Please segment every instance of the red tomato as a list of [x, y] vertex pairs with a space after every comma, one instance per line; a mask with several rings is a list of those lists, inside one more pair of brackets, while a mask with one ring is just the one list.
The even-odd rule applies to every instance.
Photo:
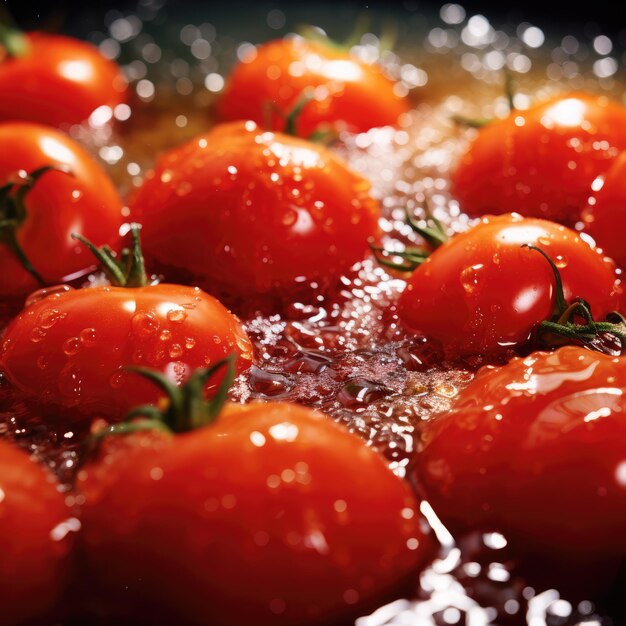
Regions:
[[[291, 111], [307, 89], [314, 88], [315, 98], [304, 107], [297, 121], [298, 136], [308, 137], [320, 126], [341, 126], [353, 132], [363, 132], [375, 127], [397, 124], [399, 116], [410, 109], [407, 99], [396, 94], [393, 82], [384, 76], [379, 68], [362, 62], [341, 49], [299, 37], [292, 37], [269, 42], [257, 48], [255, 53], [237, 65], [230, 76], [225, 90], [218, 102], [218, 116], [223, 120], [253, 120], [262, 125], [267, 118], [268, 105], [285, 114]], [[276, 127], [282, 130], [285, 121], [278, 118]]]
[[26, 35], [26, 49], [24, 54], [19, 56], [6, 56], [0, 63], [0, 120], [23, 120], [56, 126], [78, 124], [86, 120], [95, 109], [101, 106], [113, 107], [126, 101], [127, 84], [117, 65], [103, 57], [96, 48], [89, 44], [69, 37], [35, 32]]
[[24, 452], [4, 441], [0, 441], [0, 555], [0, 601], [3, 626], [16, 626], [28, 623], [54, 623], [50, 613], [58, 598], [66, 579], [71, 532], [79, 529], [79, 522], [72, 517], [54, 481], [40, 464], [31, 460]]
[[253, 122], [223, 125], [162, 156], [153, 176], [144, 183], [131, 207], [133, 218], [143, 223], [144, 252], [149, 266], [171, 278], [192, 283], [214, 293], [234, 295], [247, 299], [256, 294], [282, 295], [311, 290], [310, 283], [329, 284], [365, 256], [368, 238], [378, 233], [379, 204], [370, 194], [370, 183], [348, 168], [343, 161], [324, 147], [281, 134], [260, 131]]
[[593, 193], [583, 214], [584, 230], [590, 234], [606, 254], [614, 259], [619, 267], [626, 270], [626, 248], [624, 241], [623, 233], [626, 226], [626, 152], [623, 152], [603, 178], [599, 177], [592, 185]]
[[11, 383], [21, 390], [52, 405], [71, 408], [68, 414], [91, 418], [97, 416], [119, 420], [131, 407], [148, 402], [156, 403], [160, 396], [152, 385], [135, 374], [122, 370], [128, 365], [147, 365], [157, 368], [179, 385], [192, 369], [205, 366], [233, 352], [238, 355], [238, 371], [250, 367], [252, 356], [252, 347], [237, 318], [212, 297], [195, 288], [162, 284], [138, 288], [95, 287], [52, 294], [26, 308], [7, 328], [0, 357], [0, 365]]
[[609, 168], [621, 149], [626, 149], [626, 108], [606, 97], [575, 93], [542, 102], [525, 111], [515, 111], [505, 119], [492, 122], [480, 130], [453, 174], [453, 192], [459, 200], [463, 210], [472, 215], [508, 213], [512, 210], [529, 217], [541, 217], [572, 225], [576, 222], [587, 198], [592, 181]]
[[[116, 244], [119, 237], [122, 203], [110, 179], [85, 150], [67, 136], [53, 129], [29, 123], [16, 122], [0, 124], [0, 185], [19, 180], [18, 171], [29, 173], [44, 166], [66, 167], [72, 175], [57, 171], [49, 171], [43, 174], [26, 196], [25, 203], [26, 216], [24, 220], [15, 224], [16, 239], [33, 266], [48, 284], [55, 284], [93, 265], [94, 261], [88, 250], [70, 237], [73, 232], [78, 232], [91, 239], [97, 244]], [[25, 268], [12, 250], [6, 245], [0, 245], [0, 298], [23, 297], [41, 286]], [[11, 208], [6, 202], [0, 205], [0, 218], [7, 219]]]
[[626, 555], [624, 532], [626, 525], [626, 364], [623, 360], [575, 347], [564, 347], [553, 353], [537, 352], [524, 359], [516, 358], [503, 367], [483, 369], [469, 386], [461, 392], [451, 410], [435, 419], [426, 430], [424, 447], [418, 459], [416, 475], [435, 511], [450, 528], [457, 531], [475, 527], [500, 531], [526, 553], [539, 553], [549, 562], [554, 555], [569, 560], [605, 560], [609, 557], [623, 559]]
[[437, 249], [412, 275], [399, 301], [399, 314], [406, 327], [414, 332], [441, 342], [449, 356], [501, 353], [526, 343], [539, 323], [552, 317], [555, 306], [555, 278], [549, 263], [540, 253], [521, 246], [531, 244], [543, 250], [559, 268], [567, 301], [581, 296], [590, 304], [596, 320], [618, 308], [621, 289], [615, 275], [612, 263], [592, 248], [573, 231], [554, 223], [510, 214], [486, 218], [467, 232], [457, 235]]
[[392, 474], [379, 456], [356, 437], [322, 415], [302, 406], [274, 403], [255, 403], [242, 406], [229, 405], [213, 425], [176, 436], [140, 434], [112, 441], [108, 454], [79, 473], [78, 486], [85, 498], [82, 540], [91, 578], [125, 617], [138, 614], [146, 624], [252, 624], [263, 626], [348, 623], [366, 607], [389, 596], [402, 580], [417, 570], [432, 547], [432, 540], [421, 529], [417, 503], [407, 483]]

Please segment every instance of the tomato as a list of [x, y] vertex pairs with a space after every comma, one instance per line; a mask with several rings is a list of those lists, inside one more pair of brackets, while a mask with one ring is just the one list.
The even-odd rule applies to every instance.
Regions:
[[453, 192], [459, 200], [463, 210], [472, 215], [508, 213], [512, 210], [529, 217], [540, 217], [572, 225], [579, 219], [580, 212], [587, 198], [592, 181], [608, 169], [621, 150], [626, 148], [626, 108], [605, 96], [575, 93], [560, 96], [537, 104], [526, 111], [514, 111], [506, 119], [492, 122], [480, 130], [453, 174]]
[[70, 408], [80, 416], [120, 418], [134, 405], [158, 401], [159, 396], [149, 384], [123, 368], [130, 365], [149, 365], [167, 373], [174, 381], [182, 382], [191, 369], [206, 365], [234, 351], [240, 356], [239, 370], [247, 368], [252, 360], [252, 347], [238, 320], [215, 299], [196, 288], [163, 284], [138, 288], [98, 287], [55, 293], [29, 306], [10, 324], [5, 333], [0, 363], [11, 383], [20, 389], [51, 404]]
[[394, 589], [423, 563], [432, 548], [432, 539], [421, 530], [417, 503], [407, 483], [392, 474], [377, 453], [366, 447], [361, 440], [323, 415], [293, 404], [254, 403], [246, 405], [228, 405], [214, 424], [174, 436], [142, 433], [111, 440], [105, 454], [79, 472], [78, 486], [84, 497], [82, 544], [90, 579], [123, 617], [139, 615], [143, 624], [253, 624], [265, 626], [348, 623], [376, 602], [393, 597]]
[[5, 236], [12, 230], [19, 245], [32, 265], [45, 283], [56, 284], [92, 266], [93, 260], [88, 251], [70, 237], [72, 232], [78, 232], [100, 244], [116, 244], [119, 238], [122, 203], [110, 179], [86, 151], [66, 135], [44, 126], [22, 122], [0, 123], [0, 186], [13, 182], [20, 183], [19, 171], [29, 173], [46, 166], [65, 168], [71, 172], [49, 171], [40, 177], [26, 196], [24, 202], [25, 215], [16, 219], [11, 214], [13, 207], [6, 201], [0, 202], [0, 219], [6, 220], [0, 230], [0, 298], [23, 297], [41, 286], [32, 274], [27, 271], [15, 252], [6, 243]]
[[336, 280], [355, 263], [365, 256], [368, 239], [378, 233], [379, 204], [370, 194], [370, 183], [348, 168], [344, 162], [324, 147], [278, 133], [263, 132], [252, 122], [222, 125], [163, 156], [153, 176], [146, 180], [131, 206], [132, 217], [143, 224], [144, 251], [150, 267], [182, 282], [191, 282], [212, 293], [234, 295], [244, 299], [260, 294], [281, 296], [310, 291], [313, 282], [323, 286]]
[[101, 106], [113, 107], [126, 101], [127, 84], [118, 66], [105, 58], [90, 44], [68, 37], [37, 32], [25, 35], [25, 51], [17, 56], [6, 56], [0, 63], [0, 91], [3, 95], [0, 104], [0, 120], [24, 120], [54, 126], [78, 124], [86, 120], [94, 110]]
[[63, 497], [52, 478], [39, 463], [33, 461], [21, 450], [5, 441], [0, 441], [0, 554], [0, 600], [3, 626], [17, 626], [38, 619], [32, 623], [52, 623], [50, 612], [57, 601], [66, 581], [72, 532], [80, 527], [78, 520], [72, 517]]
[[593, 192], [583, 213], [584, 230], [592, 236], [598, 245], [609, 256], [614, 259], [620, 268], [626, 269], [626, 251], [622, 234], [626, 225], [626, 152], [623, 152], [604, 176], [595, 180], [592, 187]]
[[568, 561], [623, 559], [626, 555], [623, 532], [626, 525], [626, 362], [570, 345], [553, 353], [537, 352], [525, 358], [516, 358], [503, 367], [483, 369], [469, 386], [461, 392], [451, 410], [435, 419], [426, 430], [424, 447], [418, 459], [416, 475], [435, 511], [450, 528], [456, 531], [475, 527], [500, 531], [527, 555], [541, 553], [543, 560], [548, 561], [557, 556]]
[[[218, 116], [223, 120], [253, 120], [262, 125], [267, 117], [268, 105], [273, 107], [284, 115], [291, 111], [307, 89], [314, 89], [315, 98], [304, 107], [296, 125], [299, 136], [307, 137], [320, 127], [336, 126], [344, 127], [353, 132], [363, 132], [375, 127], [396, 124], [400, 116], [410, 109], [407, 99], [396, 94], [393, 82], [384, 76], [378, 67], [364, 63], [340, 48], [299, 37], [291, 37], [269, 42], [257, 48], [255, 53], [239, 63], [230, 75], [224, 92], [218, 102]], [[285, 121], [278, 118], [276, 127], [281, 130]]]
[[[132, 259], [126, 274], [110, 272], [120, 286], [106, 286], [54, 292], [30, 304], [6, 329], [0, 354], [0, 366], [11, 383], [29, 396], [38, 397], [46, 404], [69, 409], [61, 419], [104, 417], [110, 419], [121, 419], [130, 408], [143, 403], [157, 403], [162, 395], [147, 381], [127, 370], [128, 366], [148, 365], [157, 368], [176, 384], [182, 384], [193, 369], [209, 365], [231, 353], [237, 355], [237, 368], [240, 372], [251, 365], [252, 346], [238, 319], [217, 300], [196, 288], [170, 284], [145, 285], [146, 280], [139, 242], [139, 227], [135, 224], [131, 228], [133, 238]], [[94, 248], [95, 253], [109, 271], [106, 256]]]
[[615, 276], [613, 264], [586, 243], [575, 232], [555, 223], [511, 214], [485, 218], [473, 228], [454, 237], [439, 247], [412, 274], [398, 304], [399, 315], [405, 326], [414, 332], [439, 341], [449, 356], [498, 354], [525, 344], [541, 322], [552, 318], [556, 301], [555, 277], [549, 263], [539, 252], [522, 246], [529, 243], [543, 250], [559, 268], [566, 301], [580, 296], [587, 301], [597, 319], [618, 308], [621, 288]]

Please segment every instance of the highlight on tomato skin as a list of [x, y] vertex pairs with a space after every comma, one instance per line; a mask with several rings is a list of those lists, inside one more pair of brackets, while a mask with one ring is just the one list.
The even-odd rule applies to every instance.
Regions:
[[369, 239], [378, 235], [379, 202], [371, 195], [371, 184], [325, 147], [279, 133], [264, 132], [253, 122], [218, 125], [208, 133], [166, 153], [159, 161], [153, 175], [145, 181], [131, 205], [131, 217], [143, 224], [144, 251], [148, 265], [171, 280], [194, 284], [211, 293], [249, 299], [256, 296], [286, 299], [335, 283], [353, 264], [365, 258]]
[[342, 624], [399, 595], [407, 578], [416, 574], [434, 549], [434, 540], [422, 530], [417, 502], [408, 484], [390, 472], [380, 456], [339, 425], [311, 409], [282, 403], [254, 403], [240, 406], [228, 404], [215, 423], [175, 436], [144, 432], [104, 439], [100, 456], [84, 466], [78, 477], [78, 487], [84, 496], [82, 548], [92, 578], [115, 615], [142, 616], [142, 623], [291, 625]]
[[3, 626], [49, 623], [69, 575], [70, 555], [74, 533], [80, 529], [80, 522], [73, 517], [55, 480], [39, 463], [29, 458], [26, 453], [6, 441], [0, 441], [0, 554], [0, 601]]
[[276, 130], [284, 130], [284, 117], [307, 91], [314, 90], [313, 98], [303, 109], [296, 123], [297, 135], [307, 138], [317, 130], [332, 128], [346, 129], [352, 132], [363, 132], [375, 127], [397, 124], [400, 116], [410, 110], [407, 98], [396, 93], [393, 82], [384, 76], [380, 68], [360, 61], [338, 46], [333, 46], [301, 37], [295, 36], [268, 42], [258, 47], [255, 52], [238, 63], [227, 80], [226, 87], [216, 106], [220, 120], [252, 120], [261, 125], [268, 119], [268, 108]]
[[3, 95], [0, 101], [0, 120], [22, 120], [59, 127], [85, 122], [94, 110], [102, 106], [114, 107], [127, 101], [127, 83], [118, 66], [106, 58], [92, 45], [74, 38], [40, 32], [24, 34], [24, 52], [16, 56], [6, 55], [0, 62], [0, 91]]
[[214, 298], [196, 288], [177, 285], [162, 284], [137, 288], [97, 287], [53, 293], [26, 308], [5, 330], [0, 356], [0, 365], [10, 383], [32, 397], [39, 397], [45, 405], [68, 409], [59, 419], [90, 421], [97, 416], [119, 421], [133, 405], [158, 402], [161, 396], [154, 387], [124, 368], [133, 365], [146, 365], [157, 368], [179, 384], [196, 368], [205, 366], [233, 352], [238, 355], [237, 368], [242, 371], [250, 366], [252, 359], [252, 346], [238, 319]]
[[606, 570], [626, 556], [623, 530], [626, 525], [626, 419], [624, 393], [626, 386], [626, 364], [622, 358], [599, 354], [569, 345], [552, 353], [536, 352], [525, 358], [516, 358], [503, 367], [485, 367], [458, 397], [450, 411], [435, 418], [425, 430], [424, 446], [415, 469], [415, 475], [426, 497], [446, 525], [456, 533], [475, 528], [495, 530], [502, 533], [516, 548], [522, 560], [541, 554], [542, 562], [568, 563], [578, 568], [594, 565]]
[[609, 256], [614, 259], [618, 266], [622, 269], [626, 269], [626, 247], [624, 243], [624, 234], [626, 227], [626, 151], [622, 153], [605, 175], [596, 178], [593, 182], [590, 190], [591, 194], [582, 215], [584, 230], [592, 236], [598, 246]]
[[609, 169], [621, 150], [626, 149], [626, 108], [608, 97], [575, 92], [558, 96], [536, 104], [525, 110], [514, 110], [507, 118], [491, 122], [479, 130], [452, 174], [452, 193], [460, 202], [462, 210], [473, 216], [507, 213], [513, 210], [527, 217], [543, 218], [573, 226], [579, 219], [593, 181]]
[[412, 274], [398, 302], [399, 318], [411, 332], [439, 341], [449, 357], [476, 355], [496, 356], [527, 344], [540, 323], [551, 318], [555, 309], [556, 295], [554, 274], [548, 262], [536, 251], [522, 246], [531, 244], [542, 249], [554, 262], [562, 277], [565, 299], [583, 298], [590, 304], [597, 320], [620, 307], [621, 285], [615, 274], [613, 263], [593, 248], [575, 232], [557, 223], [511, 214], [484, 218], [473, 228], [455, 236], [435, 250]]
[[[122, 201], [110, 178], [85, 149], [65, 134], [48, 127], [27, 122], [0, 122], [0, 187], [10, 182], [21, 183], [19, 172], [29, 173], [49, 165], [66, 171], [48, 171], [39, 178], [24, 199], [25, 216], [11, 223], [10, 207], [0, 203], [0, 215], [6, 221], [3, 230], [13, 228], [18, 243], [32, 265], [48, 285], [57, 284], [78, 273], [93, 266], [93, 260], [88, 251], [71, 238], [72, 232], [78, 232], [91, 239], [98, 245], [106, 244], [117, 246], [122, 218]], [[41, 286], [3, 240], [0, 244], [0, 297], [22, 299]]]

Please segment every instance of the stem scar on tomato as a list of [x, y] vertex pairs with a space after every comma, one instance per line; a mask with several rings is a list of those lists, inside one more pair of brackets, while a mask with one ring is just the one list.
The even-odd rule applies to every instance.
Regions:
[[[46, 286], [46, 282], [30, 261], [28, 256], [18, 241], [17, 236], [17, 231], [21, 224], [26, 220], [27, 212], [25, 201], [27, 195], [33, 188], [41, 177], [50, 171], [56, 171], [70, 175], [74, 175], [69, 168], [61, 166], [43, 166], [25, 175], [21, 175], [17, 181], [10, 181], [0, 188], [0, 245], [5, 245], [21, 263], [25, 270], [29, 272], [41, 287]], [[2, 36], [0, 26], [0, 42]]]

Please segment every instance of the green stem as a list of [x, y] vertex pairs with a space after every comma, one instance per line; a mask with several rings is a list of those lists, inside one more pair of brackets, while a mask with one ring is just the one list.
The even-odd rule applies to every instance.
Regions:
[[[539, 339], [548, 347], [573, 342], [585, 345], [588, 349], [604, 351], [613, 355], [614, 349], [602, 350], [602, 346], [598, 339], [603, 335], [608, 335], [618, 340], [620, 344], [619, 354], [626, 354], [626, 320], [621, 314], [614, 312], [608, 315], [604, 321], [595, 321], [588, 303], [583, 298], [577, 298], [568, 304], [565, 299], [561, 275], [558, 269], [552, 260], [541, 248], [528, 244], [522, 246], [540, 253], [549, 264], [552, 270], [555, 281], [556, 304], [551, 318], [540, 323], [539, 328]], [[582, 319], [583, 323], [578, 322]]]
[[20, 57], [26, 55], [30, 49], [29, 43], [26, 35], [13, 24], [7, 10], [3, 7], [0, 11], [0, 45], [5, 49], [8, 56], [13, 57]]
[[0, 222], [0, 243], [4, 244], [14, 255], [20, 262], [23, 267], [36, 281], [40, 287], [46, 286], [46, 282], [33, 265], [19, 243], [17, 239], [16, 227], [14, 222], [8, 220], [4, 222]]
[[285, 124], [284, 129], [284, 133], [293, 136], [298, 136], [297, 129], [297, 122], [305, 106], [314, 99], [313, 91], [309, 89], [305, 89], [300, 95], [289, 112], [287, 112], [284, 117]]
[[[217, 418], [228, 398], [228, 391], [234, 380], [236, 371], [236, 356], [233, 354], [210, 367], [196, 370], [182, 387], [178, 387], [174, 384], [160, 371], [138, 367], [127, 367], [126, 370], [140, 375], [155, 384], [166, 396], [168, 400], [167, 408], [163, 410], [151, 405], [136, 407], [126, 417], [127, 421], [139, 417], [146, 417], [153, 421], [160, 421], [171, 431], [175, 433], [187, 432], [210, 424]], [[222, 381], [210, 400], [205, 399], [205, 388], [211, 378], [225, 367], [226, 371]]]
[[122, 261], [118, 260], [108, 246], [103, 246], [99, 248], [81, 234], [73, 233], [71, 237], [83, 243], [90, 250], [102, 267], [112, 284], [116, 286], [131, 288], [142, 287], [148, 284], [143, 255], [141, 248], [140, 232], [141, 226], [133, 222], [130, 226], [131, 240], [131, 249], [122, 254]]
[[523, 244], [521, 248], [527, 248], [535, 251], [541, 254], [547, 262], [552, 270], [555, 281], [555, 307], [553, 317], [561, 318], [561, 317], [568, 309], [568, 305], [565, 298], [562, 280], [559, 270], [548, 254], [543, 251], [542, 249], [530, 244]]

